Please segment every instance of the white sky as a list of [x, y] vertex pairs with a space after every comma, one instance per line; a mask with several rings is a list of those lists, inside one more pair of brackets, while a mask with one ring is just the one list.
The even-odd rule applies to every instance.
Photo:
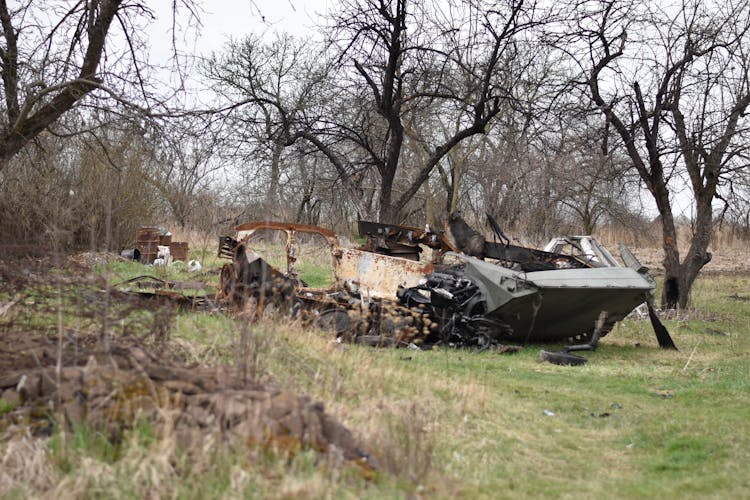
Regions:
[[[314, 27], [318, 18], [317, 14], [323, 14], [336, 3], [335, 0], [196, 0], [199, 10], [200, 27], [196, 31], [195, 26], [185, 31], [188, 16], [185, 9], [181, 8], [177, 17], [178, 26], [176, 37], [181, 50], [197, 55], [207, 55], [214, 51], [220, 50], [225, 42], [231, 38], [238, 38], [251, 33], [263, 36], [269, 36], [276, 32], [287, 32], [291, 34], [313, 36], [316, 32]], [[157, 19], [149, 28], [152, 56], [156, 60], [169, 57], [171, 53], [172, 2], [163, 0], [152, 7]]]

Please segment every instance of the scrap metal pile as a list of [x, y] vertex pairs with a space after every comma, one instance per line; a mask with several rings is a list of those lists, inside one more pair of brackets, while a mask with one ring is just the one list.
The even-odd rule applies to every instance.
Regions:
[[[267, 308], [281, 309], [303, 321], [331, 331], [341, 340], [376, 345], [440, 345], [488, 348], [508, 343], [555, 342], [581, 338], [589, 348], [638, 305], [653, 300], [654, 281], [626, 248], [620, 248], [628, 267], [610, 267], [585, 255], [576, 256], [510, 245], [493, 219], [489, 223], [502, 242], [486, 241], [460, 219], [460, 214], [452, 214], [447, 232], [438, 233], [419, 228], [361, 221], [358, 228], [365, 243], [359, 248], [344, 248], [333, 231], [314, 226], [264, 221], [247, 223], [236, 227], [236, 235], [220, 237], [219, 256], [232, 260], [222, 268], [220, 294], [235, 306], [261, 314]], [[312, 238], [322, 239], [330, 252], [333, 284], [325, 287], [312, 288], [301, 279], [296, 265], [301, 248]], [[256, 250], [255, 243], [270, 231], [282, 236], [285, 249], [286, 270], [275, 268]], [[659, 338], [662, 348], [672, 342]]]

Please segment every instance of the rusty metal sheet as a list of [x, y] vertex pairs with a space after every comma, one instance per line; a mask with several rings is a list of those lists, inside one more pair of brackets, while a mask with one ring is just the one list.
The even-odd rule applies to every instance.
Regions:
[[[393, 298], [399, 286], [412, 287], [417, 285], [420, 279], [434, 270], [433, 263], [420, 262], [393, 256], [388, 256], [364, 250], [341, 248], [335, 233], [327, 229], [316, 226], [272, 221], [254, 221], [237, 226], [236, 239], [232, 239], [232, 252], [224, 239], [220, 240], [220, 255], [229, 257], [234, 250], [234, 246], [242, 243], [246, 244], [255, 232], [263, 230], [275, 230], [284, 232], [287, 236], [286, 254], [287, 258], [287, 275], [295, 277], [296, 245], [296, 233], [317, 234], [322, 236], [329, 242], [333, 262], [334, 288], [340, 288], [348, 281], [356, 282], [361, 292], [370, 297], [384, 297]], [[428, 236], [423, 232], [418, 234], [419, 238], [430, 239], [440, 246], [439, 242], [432, 235]], [[416, 230], [400, 226], [394, 226], [400, 229]], [[223, 246], [228, 247], [222, 254]]]
[[341, 254], [336, 260], [334, 266], [334, 273], [337, 280], [342, 283], [351, 280], [358, 283], [361, 293], [373, 297], [394, 297], [399, 285], [406, 287], [412, 287], [417, 285], [420, 279], [434, 270], [433, 264], [396, 257], [383, 255], [371, 252], [353, 249], [341, 249]]

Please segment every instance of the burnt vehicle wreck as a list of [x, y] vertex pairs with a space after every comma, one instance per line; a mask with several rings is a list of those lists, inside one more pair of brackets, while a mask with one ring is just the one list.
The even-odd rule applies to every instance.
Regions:
[[[627, 267], [607, 267], [591, 259], [511, 245], [508, 240], [477, 243], [476, 232], [469, 234], [473, 256], [463, 252], [461, 228], [449, 227], [446, 234], [413, 227], [361, 221], [358, 229], [365, 242], [360, 248], [344, 248], [333, 231], [314, 226], [262, 221], [238, 225], [235, 236], [220, 238], [219, 256], [233, 260], [221, 269], [221, 295], [240, 308], [250, 301], [261, 310], [269, 304], [287, 309], [291, 315], [331, 331], [341, 340], [375, 345], [450, 346], [486, 349], [511, 343], [578, 342], [551, 357], [562, 364], [578, 364], [579, 357], [569, 352], [596, 349], [598, 341], [640, 304], [646, 303], [661, 348], [676, 348], [652, 308], [655, 282], [626, 247], [620, 250]], [[331, 286], [314, 288], [300, 279], [296, 266], [300, 245], [311, 235], [324, 239], [329, 251], [333, 273]], [[270, 229], [285, 235], [286, 271], [273, 267], [253, 248], [255, 235]], [[488, 218], [495, 234], [502, 233], [492, 218]]]

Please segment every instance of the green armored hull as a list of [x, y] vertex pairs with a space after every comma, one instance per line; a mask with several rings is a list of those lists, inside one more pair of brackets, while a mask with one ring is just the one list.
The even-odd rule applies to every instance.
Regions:
[[557, 341], [580, 335], [587, 336], [593, 332], [595, 323], [602, 310], [607, 313], [606, 331], [646, 300], [655, 288], [653, 281], [646, 275], [629, 268], [618, 268], [608, 267], [552, 270], [531, 272], [515, 271], [464, 255], [455, 255], [460, 262], [460, 272], [480, 289], [481, 300], [470, 305], [477, 312], [481, 311], [486, 316], [508, 325], [505, 336], [514, 341]]

